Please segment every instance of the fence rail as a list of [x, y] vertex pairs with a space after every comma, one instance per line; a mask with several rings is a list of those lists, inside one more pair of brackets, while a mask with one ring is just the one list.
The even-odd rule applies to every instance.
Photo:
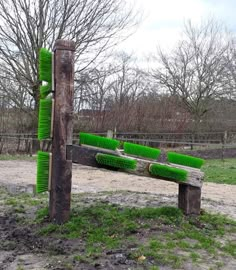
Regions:
[[[112, 135], [122, 142], [127, 141], [141, 144], [154, 147], [168, 148], [175, 148], [179, 150], [196, 150], [217, 149], [221, 150], [223, 156], [226, 149], [236, 148], [236, 133], [234, 130], [229, 132], [213, 132], [193, 134], [191, 133], [142, 133], [120, 132]], [[26, 134], [18, 133], [0, 133], [0, 154], [4, 154], [25, 153], [31, 155], [35, 153], [39, 149], [47, 151], [51, 149], [51, 140], [46, 140], [40, 143], [37, 138], [37, 134], [33, 133], [24, 133]], [[74, 132], [73, 137], [73, 143], [77, 145], [79, 138], [79, 134]], [[105, 132], [101, 133], [93, 133], [99, 135], [105, 136], [108, 134]]]

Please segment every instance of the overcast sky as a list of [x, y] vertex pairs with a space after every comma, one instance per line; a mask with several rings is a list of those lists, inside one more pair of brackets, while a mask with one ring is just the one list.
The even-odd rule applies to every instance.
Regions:
[[236, 0], [126, 0], [135, 4], [135, 6], [143, 11], [143, 19], [135, 34], [122, 44], [122, 49], [128, 52], [132, 52], [139, 57], [154, 51], [158, 45], [165, 48], [171, 48], [180, 37], [180, 33], [183, 26], [184, 21], [190, 19], [194, 22], [197, 23], [210, 16], [224, 23], [230, 31], [236, 32]]

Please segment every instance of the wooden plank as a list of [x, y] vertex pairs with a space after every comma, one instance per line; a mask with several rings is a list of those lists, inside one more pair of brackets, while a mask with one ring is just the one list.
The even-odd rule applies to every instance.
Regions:
[[50, 195], [50, 205], [49, 203], [50, 219], [55, 223], [60, 224], [65, 222], [69, 219], [70, 213], [71, 191], [72, 167], [72, 160], [67, 160], [67, 145], [72, 145], [73, 121], [72, 123], [73, 113], [74, 78], [74, 57], [75, 45], [73, 41], [57, 40], [54, 47], [54, 80], [55, 90], [54, 97], [55, 101], [54, 110], [53, 135], [52, 146], [52, 175]]
[[[148, 169], [150, 164], [163, 164], [170, 167], [180, 168], [184, 169], [188, 171], [188, 176], [187, 181], [181, 184], [194, 186], [195, 187], [201, 188], [204, 176], [204, 173], [199, 170], [200, 169], [195, 169], [188, 167], [172, 164], [167, 164], [161, 163], [154, 161], [147, 160], [131, 157], [137, 161], [137, 166], [136, 170], [123, 170], [119, 169], [119, 171], [123, 171], [132, 174], [149, 177], [157, 179], [161, 179], [173, 182], [180, 183], [179, 181], [159, 177], [155, 177], [150, 174]], [[97, 153], [103, 153], [117, 155], [121, 155], [120, 152], [104, 149], [93, 147], [73, 145], [73, 150], [72, 159], [74, 163], [78, 163], [84, 165], [95, 167], [102, 167], [97, 164], [95, 157]], [[123, 155], [121, 156], [130, 158], [130, 157]]]

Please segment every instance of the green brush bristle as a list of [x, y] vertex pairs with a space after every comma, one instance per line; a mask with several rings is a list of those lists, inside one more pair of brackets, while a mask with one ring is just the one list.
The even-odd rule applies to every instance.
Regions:
[[123, 169], [129, 169], [134, 170], [136, 167], [137, 161], [132, 159], [121, 157], [111, 155], [107, 154], [102, 154], [100, 153], [96, 155], [96, 161], [100, 164], [112, 167]]
[[168, 162], [177, 164], [191, 167], [196, 168], [202, 168], [200, 167], [204, 164], [204, 160], [203, 159], [190, 156], [176, 153], [174, 152], [168, 152], [167, 155]]
[[175, 180], [184, 182], [186, 181], [188, 176], [188, 172], [182, 169], [176, 168], [172, 168], [168, 166], [164, 165], [156, 164], [151, 164], [149, 167], [149, 171], [151, 175], [158, 176]]
[[40, 88], [40, 98], [42, 99], [46, 98], [48, 94], [52, 91], [51, 88], [52, 90], [51, 84], [46, 84], [48, 85], [41, 85]]
[[36, 188], [36, 192], [39, 193], [43, 192], [48, 191], [49, 172], [50, 154], [46, 152], [38, 151], [37, 156], [37, 179]]
[[86, 133], [81, 132], [80, 135], [80, 144], [90, 145], [93, 146], [97, 147], [102, 148], [113, 150], [117, 150], [116, 149], [119, 145], [119, 141], [112, 139], [104, 137], [94, 135]]
[[52, 99], [44, 99], [40, 100], [39, 114], [38, 127], [38, 139], [41, 140], [45, 139], [50, 138], [51, 132], [51, 127], [52, 103]]
[[137, 156], [153, 159], [157, 159], [159, 156], [161, 152], [161, 150], [159, 149], [149, 147], [137, 144], [136, 144], [125, 142], [124, 145], [124, 151], [125, 153]]
[[52, 53], [48, 50], [44, 48], [42, 48], [40, 49], [39, 60], [39, 77], [41, 81], [45, 81], [51, 84], [52, 80]]

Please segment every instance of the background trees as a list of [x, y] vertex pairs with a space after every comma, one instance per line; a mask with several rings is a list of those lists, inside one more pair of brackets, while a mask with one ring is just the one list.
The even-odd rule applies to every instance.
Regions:
[[169, 54], [164, 53], [161, 49], [158, 53], [158, 68], [154, 71], [153, 75], [160, 85], [172, 95], [178, 97], [186, 107], [187, 111], [191, 114], [194, 121], [194, 130], [198, 127], [200, 122], [207, 112], [213, 109], [215, 103], [215, 99], [219, 99], [222, 96], [226, 96], [228, 89], [227, 71], [225, 58], [229, 48], [229, 42], [226, 35], [223, 31], [221, 26], [217, 22], [210, 20], [197, 27], [190, 22], [185, 25], [183, 38], [174, 50]]
[[[40, 47], [46, 47], [51, 49], [56, 39], [73, 39], [76, 43], [76, 73], [78, 73], [89, 65], [107, 49], [112, 47], [119, 39], [127, 37], [128, 33], [126, 28], [131, 26], [136, 23], [133, 17], [132, 9], [127, 6], [125, 1], [119, 0], [19, 0], [0, 0], [0, 61], [1, 65], [0, 72], [0, 80], [4, 78], [11, 80], [28, 93], [29, 97], [33, 97], [35, 110], [38, 106], [39, 93], [38, 89], [40, 84], [38, 70], [38, 56]], [[1, 90], [7, 92], [7, 87], [1, 86]]]
[[105, 131], [110, 128], [125, 131], [150, 132], [183, 132], [212, 131], [222, 129], [236, 129], [236, 121], [233, 116], [236, 112], [236, 61], [235, 38], [231, 35], [215, 20], [208, 20], [199, 25], [194, 25], [190, 21], [185, 24], [181, 38], [172, 51], [166, 52], [160, 48], [157, 55], [151, 59], [155, 61], [155, 66], [151, 71], [146, 69], [136, 56], [114, 50], [108, 57], [107, 53], [116, 43], [129, 35], [128, 29], [136, 24], [139, 19], [134, 19], [135, 15], [131, 7], [127, 7], [124, 0], [5, 0], [0, 0], [0, 112], [0, 130], [4, 132], [8, 130], [36, 132], [37, 112], [39, 95], [38, 56], [39, 48], [44, 47], [51, 49], [56, 38], [74, 39], [76, 43], [75, 98], [75, 130]]

